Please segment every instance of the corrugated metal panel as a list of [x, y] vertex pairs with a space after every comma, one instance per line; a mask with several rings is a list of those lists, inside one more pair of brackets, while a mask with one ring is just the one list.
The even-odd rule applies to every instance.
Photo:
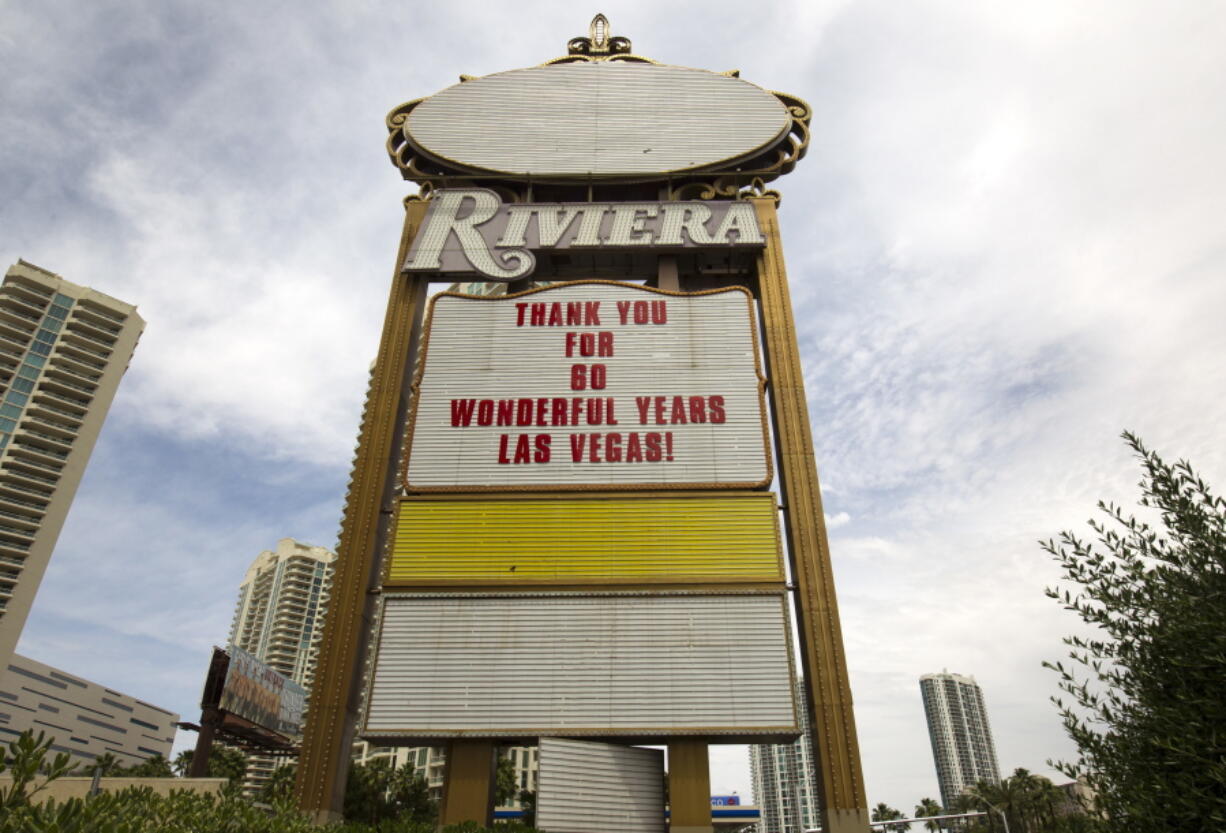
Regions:
[[536, 828], [549, 833], [661, 833], [665, 830], [663, 785], [664, 757], [662, 750], [543, 737], [540, 741], [536, 803]]
[[781, 734], [795, 731], [789, 635], [783, 594], [712, 595], [669, 594], [653, 595], [613, 594], [596, 596], [560, 593], [506, 596], [389, 595], [384, 601], [375, 668], [369, 685], [363, 733], [379, 737], [440, 737], [458, 733], [494, 737], [519, 734], [576, 736], [586, 734], [643, 737], [692, 734]]
[[685, 170], [745, 156], [780, 139], [790, 126], [790, 116], [780, 99], [749, 82], [703, 70], [664, 65], [600, 62], [556, 65], [496, 73], [445, 89], [412, 109], [405, 127], [406, 137], [429, 153], [461, 164], [509, 174], [624, 175]]
[[461, 501], [443, 500], [401, 501], [387, 577], [388, 583], [421, 581], [514, 582], [618, 580], [629, 581], [719, 581], [768, 582], [784, 580], [773, 494], [735, 496], [639, 498], [629, 497]]
[[[562, 285], [517, 298], [497, 299], [439, 295], [433, 300], [425, 359], [414, 413], [407, 481], [410, 490], [585, 488], [596, 484], [610, 487], [757, 486], [770, 481], [766, 428], [749, 295], [741, 290], [671, 297], [626, 284], [584, 283]], [[600, 389], [573, 390], [572, 366], [603, 366], [605, 378]], [[582, 356], [585, 344], [599, 351], [599, 333], [608, 333], [609, 355]], [[543, 322], [557, 314], [560, 325], [531, 326], [533, 305], [540, 305]], [[580, 312], [577, 326], [564, 324], [572, 312]], [[636, 309], [648, 323], [634, 324]]]

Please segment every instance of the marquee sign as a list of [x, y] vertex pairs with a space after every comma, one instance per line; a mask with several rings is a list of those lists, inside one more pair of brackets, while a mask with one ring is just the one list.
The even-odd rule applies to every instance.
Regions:
[[433, 299], [410, 431], [406, 486], [411, 491], [554, 490], [602, 488], [752, 488], [766, 485], [771, 478], [761, 376], [749, 292], [740, 288], [689, 294], [663, 292], [634, 285], [593, 281], [566, 284], [506, 297], [491, 298], [444, 293]]
[[535, 267], [534, 251], [561, 249], [643, 249], [665, 250], [705, 247], [761, 248], [765, 243], [752, 207], [748, 202], [643, 202], [520, 204], [503, 205], [495, 192], [484, 189], [440, 189], [433, 194], [421, 232], [416, 236], [403, 267], [405, 272], [428, 272], [444, 274], [478, 274], [495, 281], [510, 281], [531, 275]]

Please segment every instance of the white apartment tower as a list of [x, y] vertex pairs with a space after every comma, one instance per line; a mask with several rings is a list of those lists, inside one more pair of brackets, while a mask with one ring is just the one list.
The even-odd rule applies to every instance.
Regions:
[[7, 668], [106, 415], [145, 324], [135, 307], [20, 260], [9, 269], [0, 288], [0, 670]]
[[314, 652], [311, 647], [321, 632], [330, 584], [335, 553], [323, 547], [308, 545], [289, 538], [279, 540], [275, 550], [261, 552], [250, 566], [240, 587], [239, 598], [230, 636], [230, 643], [246, 651], [304, 687], [309, 687], [314, 668]]
[[973, 678], [943, 671], [939, 674], [926, 674], [919, 679], [943, 806], [949, 807], [964, 790], [981, 780], [997, 783], [1000, 779], [998, 762], [981, 689]]
[[[820, 805], [817, 776], [812, 755], [812, 732], [806, 709], [800, 708], [801, 736], [790, 744], [767, 744], [751, 745], [749, 749], [753, 795], [761, 813], [757, 833], [800, 833], [820, 827]], [[797, 703], [804, 703], [803, 681], [796, 681]]]
[[[336, 554], [326, 548], [302, 543], [290, 538], [277, 541], [275, 550], [261, 552], [249, 567], [242, 583], [229, 641], [309, 690], [314, 671], [317, 643], [322, 630]], [[249, 792], [256, 792], [283, 760], [269, 755], [249, 756], [246, 783]]]

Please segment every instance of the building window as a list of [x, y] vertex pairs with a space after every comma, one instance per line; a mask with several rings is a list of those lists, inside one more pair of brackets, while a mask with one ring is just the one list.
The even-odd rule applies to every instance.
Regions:
[[[41, 356], [49, 355], [51, 351], [51, 345], [36, 341], [31, 344], [30, 349], [32, 353]], [[27, 360], [34, 357], [32, 356], [27, 358]]]

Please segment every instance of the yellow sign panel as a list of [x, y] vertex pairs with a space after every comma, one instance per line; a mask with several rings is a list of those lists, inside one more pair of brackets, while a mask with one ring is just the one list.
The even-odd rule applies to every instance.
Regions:
[[404, 500], [400, 502], [386, 583], [401, 586], [461, 583], [671, 583], [780, 582], [784, 580], [774, 495], [762, 494], [636, 498], [622, 495], [578, 498], [461, 500]]

